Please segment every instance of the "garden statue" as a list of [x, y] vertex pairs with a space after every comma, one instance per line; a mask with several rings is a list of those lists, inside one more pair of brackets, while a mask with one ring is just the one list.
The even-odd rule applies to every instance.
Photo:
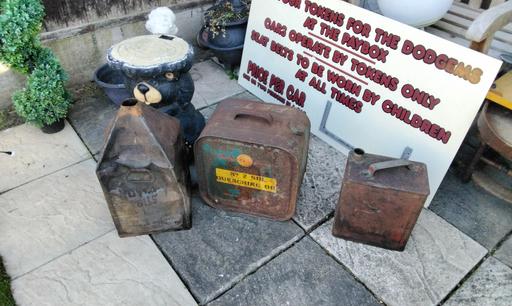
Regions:
[[121, 71], [124, 77], [126, 87], [133, 95], [139, 101], [152, 106], [180, 120], [183, 135], [188, 145], [192, 145], [199, 135], [205, 124], [204, 117], [195, 108], [191, 102], [194, 91], [194, 84], [189, 71], [192, 65], [193, 49], [186, 41], [178, 37], [170, 35], [144, 35], [125, 40], [115, 45], [108, 50], [107, 60], [110, 67]]

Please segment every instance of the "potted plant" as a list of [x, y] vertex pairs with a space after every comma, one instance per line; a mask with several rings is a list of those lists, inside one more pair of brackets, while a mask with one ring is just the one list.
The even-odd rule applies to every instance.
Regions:
[[41, 127], [43, 132], [48, 133], [54, 133], [63, 129], [65, 125], [64, 120], [71, 104], [69, 95], [64, 86], [67, 76], [61, 67], [57, 59], [49, 49], [45, 48], [41, 52], [40, 56], [31, 74], [29, 75], [26, 88], [14, 93], [13, 98], [13, 102], [16, 112], [27, 121]]
[[247, 22], [249, 13], [249, 5], [241, 0], [220, 0], [205, 12], [204, 17], [204, 25], [198, 35], [197, 41], [200, 46], [210, 48], [219, 59], [227, 68], [231, 70], [240, 63], [241, 59], [247, 26]]
[[52, 133], [60, 131], [64, 126], [64, 120], [71, 104], [70, 97], [64, 86], [67, 77], [59, 62], [50, 49], [42, 47], [39, 36], [44, 16], [44, 7], [39, 0], [0, 0], [0, 60], [22, 74], [28, 75], [27, 87], [13, 94], [13, 102], [16, 112], [28, 122], [42, 127], [43, 132]]

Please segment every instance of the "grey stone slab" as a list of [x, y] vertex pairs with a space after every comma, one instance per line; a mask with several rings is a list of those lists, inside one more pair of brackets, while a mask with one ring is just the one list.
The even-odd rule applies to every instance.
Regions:
[[342, 180], [346, 163], [346, 156], [333, 148], [317, 137], [312, 135], [310, 141], [307, 169], [301, 187], [295, 216], [293, 217], [304, 229], [308, 230], [326, 218], [329, 214], [333, 212], [338, 200]]
[[196, 305], [195, 301], [158, 249], [148, 236], [142, 236], [130, 238], [119, 238], [113, 231], [51, 262], [44, 266], [13, 281], [12, 285], [14, 298], [19, 305], [117, 305], [121, 306], [158, 305], [166, 306], [175, 305]]
[[81, 96], [74, 104], [68, 116], [73, 126], [92, 154], [97, 154], [102, 148], [104, 142], [105, 130], [113, 119], [118, 109], [118, 107], [105, 96], [96, 86], [92, 84], [86, 86]]
[[195, 93], [205, 101], [209, 106], [224, 99], [243, 92], [245, 89], [238, 85], [237, 80], [231, 79], [228, 76], [221, 67], [210, 60], [195, 64], [190, 71], [195, 84]]
[[240, 99], [256, 101], [263, 101], [248, 91], [245, 91], [241, 93], [233, 96], [231, 97], [235, 99]]
[[406, 247], [403, 252], [396, 252], [336, 238], [331, 235], [332, 220], [312, 232], [311, 236], [344, 264], [359, 279], [374, 293], [389, 305], [435, 305], [443, 299], [485, 255], [486, 249], [431, 212], [425, 209], [421, 214]]
[[475, 240], [490, 250], [512, 230], [512, 205], [489, 194], [476, 186], [471, 182], [464, 184], [450, 170], [446, 176], [441, 185], [429, 208], [444, 219]]
[[468, 306], [510, 306], [512, 303], [512, 269], [490, 256], [459, 289], [455, 293], [444, 305], [451, 306], [457, 306], [461, 305]]
[[200, 303], [205, 303], [216, 297], [241, 279], [304, 235], [303, 231], [293, 222], [279, 222], [236, 213], [231, 213], [209, 207], [198, 198], [193, 198], [193, 208], [192, 212], [193, 220], [192, 230], [162, 233], [153, 236], [156, 242], [189, 287], [191, 291]]
[[0, 195], [0, 252], [3, 257], [7, 270], [12, 277], [17, 277], [34, 269], [73, 249], [114, 229], [114, 225], [95, 174], [95, 162], [90, 159], [27, 184]]
[[196, 92], [195, 91], [191, 101], [191, 102], [197, 110], [208, 106], [208, 104], [205, 99]]
[[210, 106], [209, 106], [200, 110], [201, 114], [204, 116], [206, 121], [208, 121], [211, 116], [214, 112], [217, 106], [217, 104], [214, 105]]
[[14, 152], [10, 155], [6, 154], [0, 154], [0, 167], [1, 171], [0, 180], [0, 193], [31, 181], [69, 166], [84, 160], [90, 158], [90, 154], [70, 125], [66, 122], [66, 127], [58, 133], [52, 134], [44, 134], [39, 128], [26, 124], [4, 130], [0, 132], [0, 151], [9, 151]]
[[500, 247], [495, 253], [494, 256], [500, 260], [502, 262], [512, 268], [512, 236], [510, 236]]
[[321, 248], [308, 237], [306, 237], [254, 273], [246, 278], [232, 289], [209, 305], [221, 306], [242, 305], [332, 305], [356, 306], [363, 305], [380, 305], [373, 295], [359, 283], [339, 264], [333, 259]]

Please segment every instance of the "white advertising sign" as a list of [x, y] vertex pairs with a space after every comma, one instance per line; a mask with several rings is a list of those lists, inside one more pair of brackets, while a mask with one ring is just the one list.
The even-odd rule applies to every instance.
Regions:
[[239, 84], [264, 101], [284, 104], [300, 108], [308, 114], [312, 124], [312, 132], [337, 149], [346, 153], [351, 148], [363, 148], [366, 152], [400, 158], [406, 146], [413, 149], [409, 159], [427, 163], [431, 194], [427, 202], [428, 206], [448, 169], [501, 65], [498, 60], [339, 0], [310, 1], [306, 0], [253, 0], [252, 3], [240, 72]]

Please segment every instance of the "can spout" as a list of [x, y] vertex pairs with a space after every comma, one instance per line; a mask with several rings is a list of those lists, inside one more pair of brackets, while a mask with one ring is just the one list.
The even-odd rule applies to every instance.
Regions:
[[137, 102], [139, 101], [133, 98], [129, 98], [129, 99], [124, 100], [121, 104], [122, 107], [126, 108], [130, 108], [134, 106], [136, 106]]
[[137, 104], [139, 103], [137, 99], [133, 98], [129, 98], [129, 99], [124, 100], [121, 104], [120, 110], [124, 113], [129, 113], [133, 115], [141, 115], [142, 113], [141, 107]]
[[357, 148], [353, 150], [353, 158], [358, 161], [362, 160], [364, 157], [365, 151], [363, 149]]

